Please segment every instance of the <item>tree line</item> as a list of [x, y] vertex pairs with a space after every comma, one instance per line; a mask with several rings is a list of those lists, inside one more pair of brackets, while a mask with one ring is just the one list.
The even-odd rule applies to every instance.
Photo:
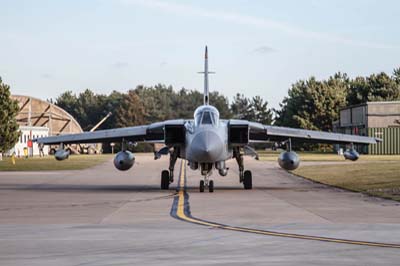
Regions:
[[311, 77], [306, 80], [300, 80], [293, 84], [280, 105], [280, 110], [275, 110], [275, 125], [317, 130], [331, 131], [333, 122], [339, 119], [339, 112], [341, 108], [351, 105], [355, 105], [364, 103], [368, 101], [387, 101], [400, 100], [400, 68], [396, 68], [390, 76], [383, 72], [364, 77], [349, 78], [347, 74], [343, 73], [337, 73], [324, 80], [318, 80], [314, 77]]
[[[313, 77], [295, 82], [288, 90], [288, 94], [280, 104], [280, 108], [274, 110], [268, 106], [268, 102], [259, 96], [248, 97], [240, 93], [236, 94], [231, 102], [223, 95], [216, 91], [210, 93], [210, 103], [220, 110], [221, 118], [230, 119], [245, 119], [261, 123], [300, 128], [331, 131], [333, 121], [338, 120], [340, 108], [350, 105], [360, 104], [369, 101], [385, 101], [400, 100], [400, 68], [396, 68], [390, 75], [383, 72], [362, 77], [349, 78], [347, 74], [338, 72], [326, 79], [319, 80]], [[103, 129], [132, 126], [171, 119], [182, 118], [191, 119], [195, 108], [203, 103], [203, 96], [200, 91], [184, 89], [176, 90], [169, 86], [159, 84], [154, 86], [139, 86], [126, 92], [113, 91], [109, 94], [97, 94], [88, 89], [78, 94], [68, 91], [64, 92], [55, 99], [54, 103], [69, 112], [79, 123], [85, 131], [89, 130], [109, 112], [113, 114], [101, 127]], [[10, 87], [0, 80], [0, 152], [4, 152], [14, 145], [18, 139], [17, 126], [15, 119], [18, 109], [17, 103], [10, 100]]]
[[[339, 119], [339, 110], [347, 106], [359, 104], [369, 101], [385, 101], [400, 100], [400, 67], [390, 75], [383, 72], [364, 77], [349, 78], [347, 74], [338, 72], [326, 79], [318, 80], [314, 77], [298, 81], [291, 85], [287, 95], [281, 103], [279, 109], [273, 109], [268, 106], [268, 102], [259, 96], [249, 98], [238, 92], [230, 103], [227, 97], [215, 91], [210, 93], [210, 103], [220, 110], [221, 118], [230, 119], [243, 119], [261, 123], [315, 130], [331, 131], [333, 122]], [[176, 91], [170, 86], [160, 84], [151, 87], [139, 86], [124, 93], [114, 91], [108, 95], [95, 93], [88, 89], [77, 95], [69, 91], [62, 93], [54, 102], [74, 116], [82, 126], [84, 130], [89, 130], [109, 112], [113, 113], [114, 119], [108, 119], [102, 128], [123, 127], [150, 123], [170, 119], [183, 118], [188, 119], [192, 118], [194, 109], [203, 103], [203, 96], [200, 91], [183, 89]]]
[[[195, 90], [188, 90], [183, 88], [177, 92], [170, 86], [160, 84], [150, 87], [142, 86], [138, 86], [134, 89], [129, 90], [125, 93], [114, 91], [108, 95], [104, 94], [95, 94], [92, 90], [88, 89], [77, 95], [68, 90], [55, 99], [55, 104], [59, 106], [75, 117], [84, 130], [89, 130], [109, 112], [112, 112], [112, 118], [108, 120], [100, 127], [104, 129], [119, 127], [123, 127], [146, 124], [176, 118], [192, 119], [194, 110], [203, 103], [203, 94]], [[271, 124], [273, 120], [273, 111], [268, 107], [268, 103], [259, 96], [250, 98], [246, 97], [242, 94], [237, 94], [230, 104], [228, 98], [222, 95], [218, 91], [210, 92], [210, 103], [219, 110], [221, 118], [247, 119], [265, 124]]]

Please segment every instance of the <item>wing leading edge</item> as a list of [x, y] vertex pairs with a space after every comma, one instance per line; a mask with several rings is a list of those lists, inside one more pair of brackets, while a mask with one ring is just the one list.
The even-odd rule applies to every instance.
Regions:
[[258, 123], [254, 123], [250, 122], [250, 141], [253, 142], [278, 141], [282, 141], [286, 140], [290, 138], [295, 141], [297, 140], [305, 142], [323, 143], [332, 144], [375, 144], [382, 141], [382, 139], [370, 137], [337, 133], [326, 132], [322, 131], [308, 130], [295, 128], [281, 127], [276, 126], [262, 125]]
[[63, 144], [93, 143], [106, 142], [117, 142], [122, 140], [136, 142], [159, 142], [163, 143], [165, 138], [164, 134], [164, 130], [165, 126], [172, 125], [183, 125], [185, 121], [183, 120], [167, 120], [167, 121], [146, 125], [122, 128], [104, 130], [100, 130], [92, 132], [85, 132], [76, 134], [72, 134], [55, 136], [40, 138], [33, 140], [39, 143], [47, 145], [64, 143]]

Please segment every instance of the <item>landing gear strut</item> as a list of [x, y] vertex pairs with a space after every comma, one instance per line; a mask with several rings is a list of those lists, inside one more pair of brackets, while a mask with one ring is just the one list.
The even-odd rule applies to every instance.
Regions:
[[169, 185], [174, 181], [174, 167], [178, 157], [179, 153], [179, 148], [174, 148], [172, 154], [171, 152], [170, 157], [169, 170], [163, 170], [161, 174], [161, 188], [162, 190], [166, 190], [169, 189]]
[[239, 179], [240, 183], [243, 183], [244, 189], [252, 189], [252, 174], [250, 170], [244, 170], [243, 154], [240, 153], [240, 148], [238, 147], [233, 150], [233, 157], [235, 157], [239, 167]]
[[174, 167], [178, 157], [179, 153], [179, 148], [174, 148], [174, 149], [170, 156], [169, 172], [170, 174], [170, 182], [171, 184], [174, 180], [173, 173], [174, 175]]
[[209, 180], [209, 178], [212, 172], [212, 164], [208, 163], [203, 163], [200, 165], [201, 169], [201, 173], [204, 177], [204, 180], [201, 180], [200, 183], [199, 190], [200, 192], [204, 192], [204, 189], [208, 187], [210, 193], [214, 192], [214, 184], [213, 180]]

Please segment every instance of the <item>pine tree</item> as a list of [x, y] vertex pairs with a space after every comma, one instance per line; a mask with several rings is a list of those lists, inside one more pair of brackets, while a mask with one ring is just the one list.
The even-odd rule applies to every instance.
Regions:
[[268, 102], [263, 100], [260, 96], [256, 96], [252, 98], [251, 103], [251, 107], [252, 111], [254, 114], [254, 120], [252, 121], [257, 122], [265, 125], [269, 125], [271, 124], [273, 120], [273, 116], [272, 112], [268, 107]]
[[19, 109], [18, 102], [11, 99], [10, 86], [3, 83], [0, 77], [0, 154], [7, 151], [14, 147], [14, 146], [18, 140], [19, 136], [18, 125], [16, 119]]

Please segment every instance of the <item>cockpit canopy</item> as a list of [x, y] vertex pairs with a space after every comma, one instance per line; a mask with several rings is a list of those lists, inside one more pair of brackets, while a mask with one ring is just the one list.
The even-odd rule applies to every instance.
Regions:
[[205, 105], [198, 107], [195, 112], [194, 115], [195, 126], [203, 125], [207, 125], [218, 126], [219, 122], [219, 112], [215, 107], [208, 105]]

